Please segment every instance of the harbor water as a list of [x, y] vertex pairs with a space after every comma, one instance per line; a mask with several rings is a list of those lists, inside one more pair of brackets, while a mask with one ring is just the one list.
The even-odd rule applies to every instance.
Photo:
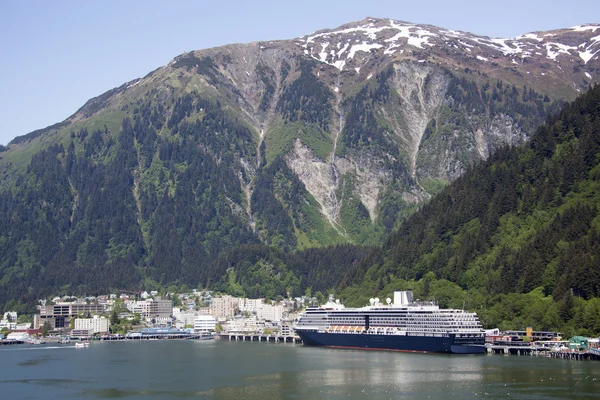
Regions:
[[597, 397], [600, 392], [600, 362], [564, 360], [543, 357], [487, 355], [465, 356], [313, 348], [291, 343], [239, 342], [224, 340], [195, 341], [191, 340], [94, 342], [88, 348], [77, 348], [72, 344], [2, 346], [1, 352], [0, 392], [4, 399], [289, 399], [440, 399], [444, 398], [469, 399], [585, 399]]

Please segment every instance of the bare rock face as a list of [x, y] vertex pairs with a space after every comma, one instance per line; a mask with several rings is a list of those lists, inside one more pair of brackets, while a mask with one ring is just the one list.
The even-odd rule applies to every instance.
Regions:
[[401, 100], [398, 115], [401, 122], [396, 124], [395, 132], [409, 155], [410, 174], [414, 177], [416, 173], [416, 165], [422, 138], [430, 121], [444, 104], [448, 80], [444, 73], [437, 68], [417, 63], [394, 63], [393, 86]]
[[329, 221], [337, 221], [339, 217], [339, 206], [336, 195], [337, 184], [337, 180], [331, 164], [325, 162], [314, 155], [310, 148], [303, 145], [300, 140], [296, 139], [292, 150], [286, 157], [287, 164], [294, 172], [305, 186], [309, 193], [317, 200], [321, 207], [321, 211]]

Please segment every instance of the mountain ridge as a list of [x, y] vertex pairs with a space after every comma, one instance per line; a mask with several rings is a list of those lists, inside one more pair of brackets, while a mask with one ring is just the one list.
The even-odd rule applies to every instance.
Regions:
[[[382, 23], [388, 21], [392, 24], [391, 29], [396, 22], [409, 29], [423, 27], [452, 34], [456, 37], [464, 36], [494, 41], [486, 45], [496, 45], [495, 50], [502, 52], [501, 47], [508, 53], [512, 52], [497, 42], [513, 42], [523, 39], [540, 40], [538, 34], [542, 34], [542, 38], [561, 32], [570, 31], [576, 32], [591, 30], [594, 34], [598, 29], [598, 35], [593, 37], [592, 43], [586, 48], [586, 52], [580, 53], [585, 55], [582, 59], [586, 65], [589, 60], [597, 61], [600, 56], [600, 24], [590, 23], [583, 24], [568, 28], [562, 28], [545, 31], [535, 31], [526, 33], [513, 38], [494, 38], [487, 36], [483, 36], [464, 31], [459, 31], [442, 28], [428, 24], [417, 24], [406, 21], [401, 21], [384, 18], [367, 17], [361, 20], [344, 24], [336, 28], [326, 28], [292, 39], [283, 39], [271, 41], [258, 41], [223, 45], [201, 50], [194, 50], [181, 54], [170, 61], [166, 66], [160, 67], [149, 73], [144, 78], [135, 78], [88, 101], [78, 110], [59, 124], [77, 121], [76, 116], [87, 106], [91, 106], [91, 103], [118, 92], [124, 87], [128, 89], [157, 71], [167, 67], [183, 56], [197, 52], [220, 50], [229, 46], [257, 45], [263, 47], [267, 44], [293, 42], [302, 47], [306, 50], [305, 45], [300, 44], [299, 39], [310, 38], [316, 35], [331, 35], [344, 28], [358, 28], [365, 27], [365, 23]], [[33, 133], [50, 129], [57, 124], [53, 124], [45, 128], [41, 128], [24, 135], [15, 137], [9, 144], [22, 142], [25, 138]], [[419, 32], [413, 35], [407, 34], [415, 38], [419, 38]], [[557, 52], [565, 56], [564, 49]], [[425, 36], [429, 36], [429, 32], [425, 31]], [[548, 49], [547, 54], [554, 54]], [[314, 59], [322, 61], [319, 57]], [[579, 46], [585, 44], [580, 42]]]

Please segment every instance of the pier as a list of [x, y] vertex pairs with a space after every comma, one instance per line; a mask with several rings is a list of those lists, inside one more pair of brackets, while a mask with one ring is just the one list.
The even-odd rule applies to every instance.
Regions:
[[237, 333], [222, 333], [220, 335], [222, 338], [227, 336], [230, 341], [252, 341], [280, 343], [302, 343], [301, 337], [295, 336], [271, 335], [259, 334]]
[[548, 353], [548, 357], [555, 358], [570, 360], [593, 360], [600, 361], [600, 350], [596, 349], [589, 349], [587, 350], [570, 352], [572, 351], [551, 351]]
[[502, 344], [494, 343], [486, 345], [487, 351], [490, 354], [518, 355], [544, 355], [548, 350], [548, 348], [531, 346], [529, 343], [523, 344], [518, 343], [514, 344]]
[[112, 336], [101, 337], [100, 340], [105, 341], [132, 340], [204, 340], [213, 339], [213, 337], [201, 334], [188, 334], [179, 333], [175, 334], [156, 334], [134, 335], [129, 335], [120, 337], [116, 337]]
[[596, 349], [580, 350], [581, 351], [574, 350], [550, 348], [541, 346], [532, 345], [528, 343], [524, 344], [515, 343], [509, 344], [501, 344], [496, 343], [486, 345], [488, 354], [518, 355], [541, 356], [552, 358], [558, 358], [568, 360], [593, 360], [600, 361], [600, 350]]
[[0, 345], [9, 345], [24, 344], [24, 341], [20, 340], [0, 340]]

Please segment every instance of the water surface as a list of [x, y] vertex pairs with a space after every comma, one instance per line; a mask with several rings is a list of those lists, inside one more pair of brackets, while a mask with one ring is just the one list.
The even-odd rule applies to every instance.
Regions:
[[0, 349], [0, 392], [3, 399], [144, 399], [149, 398], [164, 399], [403, 399], [452, 398], [462, 399], [501, 398], [528, 399], [586, 399], [600, 395], [600, 362], [549, 359], [543, 357], [487, 355], [470, 356], [418, 354], [376, 351], [341, 350], [305, 347], [300, 345], [262, 342], [196, 341], [178, 341], [94, 342], [87, 348], [76, 349], [71, 345], [6, 346]]

